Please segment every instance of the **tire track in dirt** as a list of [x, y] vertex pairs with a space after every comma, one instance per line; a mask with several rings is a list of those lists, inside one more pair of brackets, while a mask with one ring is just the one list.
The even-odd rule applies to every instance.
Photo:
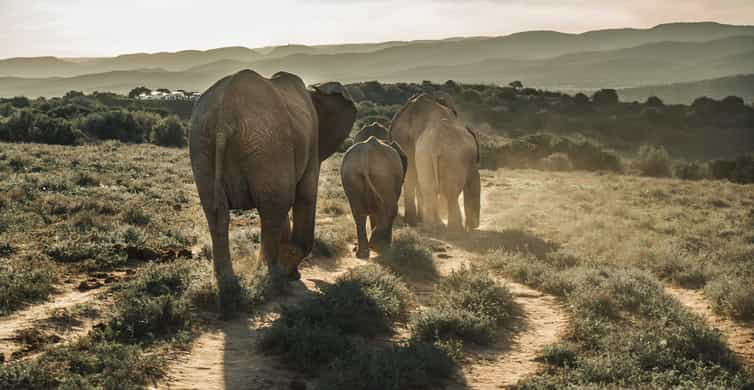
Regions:
[[718, 330], [724, 337], [727, 345], [750, 369], [754, 369], [754, 324], [750, 323], [746, 324], [730, 319], [722, 317], [714, 312], [710, 304], [701, 292], [670, 285], [665, 285], [665, 291], [693, 312], [702, 317], [707, 324], [713, 328]]
[[217, 321], [193, 343], [191, 350], [176, 359], [167, 370], [166, 379], [151, 388], [180, 390], [189, 389], [290, 389], [293, 380], [311, 389], [311, 384], [297, 372], [285, 368], [279, 356], [259, 351], [257, 345], [263, 332], [278, 316], [283, 305], [288, 305], [299, 301], [309, 293], [316, 290], [323, 283], [333, 283], [336, 278], [349, 270], [368, 262], [349, 257], [337, 259], [316, 259], [304, 265], [301, 270], [302, 277], [301, 282], [292, 284], [289, 295], [265, 304], [253, 317], [223, 322]]

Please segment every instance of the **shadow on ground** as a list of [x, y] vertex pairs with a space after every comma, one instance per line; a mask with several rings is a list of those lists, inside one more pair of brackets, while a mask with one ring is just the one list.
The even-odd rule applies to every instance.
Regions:
[[559, 249], [559, 244], [544, 240], [528, 232], [518, 229], [508, 229], [500, 231], [490, 230], [476, 230], [469, 232], [450, 232], [439, 230], [421, 231], [426, 235], [433, 238], [445, 241], [464, 250], [477, 254], [485, 254], [490, 251], [499, 250], [528, 253], [538, 258], [543, 258], [549, 253]]

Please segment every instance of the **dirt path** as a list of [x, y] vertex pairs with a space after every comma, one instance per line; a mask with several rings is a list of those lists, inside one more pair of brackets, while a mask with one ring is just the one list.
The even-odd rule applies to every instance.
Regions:
[[666, 292], [675, 298], [693, 312], [701, 316], [709, 326], [719, 330], [721, 334], [725, 337], [728, 347], [739, 356], [742, 361], [751, 368], [754, 369], [754, 324], [745, 324], [729, 319], [721, 317], [714, 312], [706, 299], [700, 291], [691, 290], [669, 285], [665, 286]]
[[[513, 282], [501, 277], [497, 277], [498, 282], [510, 290], [519, 309], [510, 326], [499, 330], [498, 339], [493, 346], [465, 351], [463, 369], [463, 383], [453, 383], [447, 388], [452, 390], [469, 389], [496, 389], [512, 387], [520, 380], [537, 372], [542, 366], [536, 359], [545, 346], [557, 342], [567, 327], [567, 314], [555, 297], [539, 292], [519, 283]], [[441, 276], [446, 276], [455, 269], [470, 265], [472, 260], [476, 255], [443, 241], [444, 247], [441, 258], [436, 260], [438, 272]]]
[[290, 389], [292, 381], [306, 383], [310, 389], [312, 385], [298, 374], [283, 367], [278, 356], [266, 355], [258, 351], [257, 345], [263, 329], [271, 324], [278, 314], [283, 304], [290, 304], [301, 298], [309, 291], [315, 290], [320, 283], [331, 283], [341, 274], [359, 265], [368, 263], [354, 258], [342, 258], [337, 260], [319, 259], [301, 269], [302, 276], [301, 283], [293, 285], [292, 295], [267, 304], [253, 317], [239, 320], [215, 323], [213, 327], [197, 339], [188, 353], [178, 358], [168, 370], [165, 380], [153, 388], [162, 389]]
[[[53, 297], [47, 302], [31, 306], [0, 320], [0, 353], [8, 360], [12, 354], [23, 348], [17, 339], [18, 332], [29, 329], [39, 329], [48, 326], [41, 325], [47, 320], [53, 319], [60, 311], [69, 310], [77, 305], [93, 301], [100, 289], [84, 291], [75, 290], [75, 284], [63, 287], [69, 291]], [[68, 340], [87, 333], [90, 328], [88, 322], [81, 322], [64, 329], [56, 329], [55, 333], [58, 341]]]
[[[546, 346], [557, 342], [566, 330], [568, 318], [565, 310], [555, 297], [532, 289], [524, 285], [497, 276], [498, 282], [510, 290], [519, 309], [518, 313], [508, 328], [499, 330], [497, 342], [492, 347], [480, 348], [465, 352], [465, 361], [462, 367], [465, 383], [451, 384], [448, 388], [453, 390], [460, 389], [496, 389], [512, 387], [520, 380], [537, 372], [543, 365], [535, 360]], [[440, 276], [446, 276], [455, 269], [469, 265], [479, 254], [468, 251], [450, 242], [441, 241], [433, 245], [442, 252], [434, 259]], [[486, 197], [482, 199], [482, 218], [480, 231], [494, 232], [501, 225], [493, 212], [484, 213], [488, 202], [486, 198], [495, 194], [488, 192]]]

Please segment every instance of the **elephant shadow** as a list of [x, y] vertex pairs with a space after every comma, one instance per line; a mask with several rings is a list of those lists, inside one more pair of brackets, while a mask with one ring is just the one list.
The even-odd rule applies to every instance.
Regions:
[[295, 383], [306, 384], [306, 388], [311, 388], [311, 379], [294, 370], [287, 368], [278, 355], [261, 351], [260, 343], [266, 331], [276, 319], [281, 308], [310, 298], [316, 293], [309, 289], [300, 280], [290, 284], [285, 294], [276, 298], [274, 302], [268, 303], [251, 314], [245, 314], [236, 319], [218, 324], [223, 338], [222, 361], [222, 371], [224, 388], [229, 389], [251, 388], [278, 389], [290, 389]]
[[451, 244], [469, 252], [482, 255], [491, 251], [500, 250], [508, 252], [516, 252], [529, 254], [538, 258], [542, 258], [552, 252], [556, 251], [561, 247], [556, 243], [545, 240], [529, 232], [519, 229], [507, 229], [503, 230], [474, 230], [466, 232], [434, 231], [430, 233], [430, 237], [445, 241]]

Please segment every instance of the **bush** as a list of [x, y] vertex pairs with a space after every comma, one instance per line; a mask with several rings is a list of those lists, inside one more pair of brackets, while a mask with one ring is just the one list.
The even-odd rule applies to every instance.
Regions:
[[699, 162], [694, 161], [690, 162], [677, 162], [673, 167], [673, 176], [685, 180], [700, 180], [704, 179], [709, 178], [710, 175], [709, 170], [706, 164]]
[[639, 150], [637, 159], [635, 161], [635, 165], [642, 176], [661, 177], [670, 177], [672, 174], [672, 162], [668, 153], [663, 146], [646, 145], [642, 145]]
[[735, 160], [715, 160], [710, 163], [710, 170], [713, 177], [717, 179], [727, 179], [733, 182], [741, 183], [743, 184], [754, 183], [754, 154], [748, 154], [737, 157]]
[[90, 335], [68, 345], [55, 347], [37, 359], [20, 360], [0, 367], [0, 389], [49, 389], [53, 388], [74, 389], [88, 388], [127, 389], [140, 388], [154, 381], [161, 376], [163, 363], [157, 355], [142, 353], [139, 347], [104, 341]]
[[170, 116], [159, 121], [152, 129], [150, 136], [150, 141], [155, 144], [163, 146], [174, 147], [182, 147], [186, 145], [186, 129], [181, 120], [176, 116]]
[[26, 259], [20, 260], [3, 260], [0, 255], [0, 316], [6, 315], [19, 308], [25, 304], [45, 299], [54, 291], [54, 285], [57, 281], [58, 273], [56, 265], [50, 261]]
[[717, 312], [735, 317], [744, 320], [754, 320], [754, 277], [750, 277], [734, 275], [726, 275], [711, 282], [704, 288], [705, 295], [712, 301], [712, 305]]
[[512, 294], [504, 287], [500, 286], [486, 273], [479, 269], [465, 268], [459, 271], [455, 271], [436, 286], [431, 307], [416, 317], [412, 324], [416, 337], [425, 341], [459, 340], [473, 342], [479, 344], [488, 344], [493, 340], [496, 328], [504, 323], [512, 317], [514, 306]]
[[375, 265], [356, 268], [337, 279], [335, 284], [323, 288], [321, 293], [316, 294], [295, 307], [284, 308], [280, 318], [264, 333], [261, 344], [263, 349], [283, 355], [284, 360], [292, 366], [310, 372], [353, 349], [352, 338], [356, 336], [371, 336], [388, 333], [392, 322], [404, 316], [407, 303], [407, 289], [399, 279]]
[[354, 353], [342, 357], [336, 360], [320, 381], [319, 388], [325, 390], [369, 390], [392, 389], [433, 389], [442, 388], [445, 382], [452, 377], [457, 368], [455, 363], [445, 351], [433, 345], [419, 342], [412, 341], [406, 344], [385, 347], [375, 350], [368, 348], [356, 348]]
[[567, 154], [561, 153], [554, 153], [541, 160], [541, 167], [546, 170], [557, 171], [569, 171], [573, 169], [573, 166]]

